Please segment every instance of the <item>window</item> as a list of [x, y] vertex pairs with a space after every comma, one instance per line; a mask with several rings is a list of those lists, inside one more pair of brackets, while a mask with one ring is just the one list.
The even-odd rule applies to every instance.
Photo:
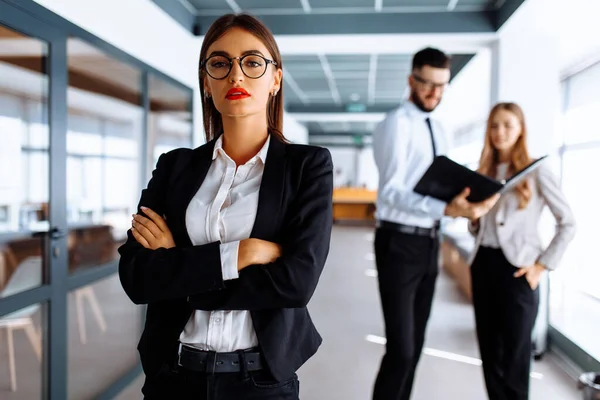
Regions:
[[129, 65], [112, 58], [84, 41], [70, 37], [67, 48], [69, 76], [68, 103], [67, 161], [68, 222], [70, 227], [69, 240], [69, 271], [73, 272], [116, 260], [118, 245], [125, 239], [140, 193], [138, 168], [142, 128], [143, 109], [141, 105], [141, 92], [142, 72]]
[[[4, 54], [0, 62], [0, 298], [15, 294], [40, 285], [43, 277], [45, 247], [41, 237], [32, 237], [32, 232], [49, 230], [48, 212], [49, 202], [49, 140], [48, 107], [49, 79], [45, 72], [45, 61], [48, 56], [48, 47], [46, 43], [11, 30], [0, 25], [0, 54]], [[30, 284], [10, 286], [12, 279], [18, 271], [29, 271], [32, 280]], [[18, 50], [27, 48], [29, 53], [27, 59], [14, 56]]]
[[[147, 160], [154, 157], [154, 144], [150, 149], [145, 145], [150, 137], [161, 146], [191, 146], [191, 99], [193, 91], [56, 15], [48, 19], [49, 10], [30, 1], [25, 8], [0, 0], [0, 172], [0, 338], [0, 398], [10, 400], [50, 397], [80, 399], [111, 397], [139, 371], [139, 358], [135, 348], [141, 334], [142, 308], [132, 304], [123, 291], [116, 273], [117, 249], [124, 239], [140, 196]], [[146, 128], [149, 112], [157, 116], [157, 129], [150, 134]], [[148, 98], [150, 74], [154, 74], [153, 99]], [[68, 302], [68, 316], [61, 313], [63, 299]]]
[[149, 172], [153, 170], [161, 154], [180, 147], [192, 147], [192, 93], [181, 88], [151, 73], [149, 81], [150, 112], [148, 118], [148, 132]]
[[577, 234], [568, 248], [559, 269], [550, 275], [551, 284], [550, 301], [550, 324], [578, 346], [596, 359], [600, 359], [600, 344], [598, 344], [595, 331], [588, 327], [600, 324], [600, 271], [595, 250], [600, 222], [600, 211], [596, 200], [600, 194], [600, 190], [597, 185], [585, 183], [585, 177], [597, 169], [597, 161], [600, 157], [600, 130], [597, 126], [597, 117], [600, 112], [600, 99], [597, 95], [597, 89], [600, 85], [600, 63], [569, 78], [563, 82], [565, 97], [564, 112], [562, 124], [563, 138], [560, 149], [562, 156], [562, 187], [574, 212], [577, 224]]

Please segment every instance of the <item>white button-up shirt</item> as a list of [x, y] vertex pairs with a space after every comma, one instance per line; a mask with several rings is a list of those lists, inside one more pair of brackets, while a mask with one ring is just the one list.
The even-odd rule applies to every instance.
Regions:
[[[497, 230], [496, 217], [501, 203], [497, 202], [491, 210], [484, 216], [481, 218], [485, 218], [485, 222], [483, 225], [481, 244], [483, 246], [495, 248], [501, 248]], [[497, 165], [497, 174], [496, 179], [499, 181], [505, 180], [508, 176], [509, 163], [501, 163]]]
[[408, 101], [390, 113], [376, 128], [373, 135], [373, 149], [374, 157], [379, 173], [379, 186], [378, 190], [376, 218], [380, 220], [427, 228], [433, 227], [435, 222], [441, 220], [444, 214], [446, 203], [431, 197], [418, 194], [413, 191], [415, 186], [433, 161], [433, 152], [430, 133], [425, 118], [430, 118], [435, 142], [437, 155], [443, 155], [447, 153], [449, 146], [449, 140], [442, 125], [429, 113], [421, 111], [412, 102]]
[[[237, 265], [239, 241], [249, 238], [256, 218], [260, 188], [269, 145], [269, 139], [258, 153], [245, 164], [236, 168], [236, 164], [222, 149], [222, 135], [215, 143], [212, 163], [205, 179], [188, 206], [186, 214], [186, 224], [189, 236], [193, 245], [200, 245], [218, 241], [222, 242], [220, 246], [223, 280], [238, 279]], [[180, 337], [182, 343], [204, 350], [210, 350], [220, 352], [230, 352], [257, 346], [258, 342], [249, 311], [240, 310], [224, 311], [208, 311], [194, 310]]]

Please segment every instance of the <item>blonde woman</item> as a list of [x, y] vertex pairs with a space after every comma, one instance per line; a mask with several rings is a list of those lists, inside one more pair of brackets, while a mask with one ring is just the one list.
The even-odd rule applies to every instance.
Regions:
[[[555, 269], [568, 244], [575, 234], [575, 223], [573, 214], [558, 184], [557, 180], [547, 165], [543, 164], [511, 192], [504, 195], [485, 217], [470, 221], [469, 228], [476, 237], [476, 245], [471, 268], [474, 306], [478, 339], [487, 391], [490, 399], [522, 400], [528, 398], [532, 331], [537, 314], [539, 301], [538, 285], [544, 271]], [[506, 179], [533, 161], [529, 155], [527, 147], [527, 132], [524, 115], [520, 107], [513, 103], [499, 103], [491, 110], [488, 120], [484, 146], [480, 160], [479, 172], [499, 180]], [[556, 233], [547, 248], [543, 249], [538, 234], [538, 224], [545, 205], [549, 207], [557, 223]]]

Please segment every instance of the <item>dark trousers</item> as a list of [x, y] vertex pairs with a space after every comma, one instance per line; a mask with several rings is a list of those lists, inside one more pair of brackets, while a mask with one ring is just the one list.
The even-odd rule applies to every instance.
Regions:
[[512, 276], [518, 269], [509, 263], [500, 249], [480, 247], [471, 268], [473, 300], [477, 332], [485, 382], [488, 394], [490, 400], [523, 400], [528, 399], [532, 344], [531, 336], [537, 314], [539, 301], [539, 289], [532, 290], [524, 276], [519, 278]]
[[299, 400], [299, 382], [296, 375], [282, 382], [275, 381], [269, 372], [264, 370], [250, 372], [220, 373], [213, 374], [199, 373], [181, 369], [174, 370], [170, 368], [164, 368], [159, 375], [151, 380], [147, 379], [142, 391], [146, 400], [168, 400], [172, 399], [185, 400]]
[[380, 228], [375, 231], [375, 251], [379, 285], [387, 341], [386, 349], [374, 387], [373, 400], [409, 400], [415, 373], [424, 343], [426, 326], [430, 313], [438, 270], [439, 239], [401, 233]]

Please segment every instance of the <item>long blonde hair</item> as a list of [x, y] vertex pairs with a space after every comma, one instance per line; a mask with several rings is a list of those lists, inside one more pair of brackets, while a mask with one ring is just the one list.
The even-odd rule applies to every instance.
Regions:
[[[496, 178], [499, 161], [499, 155], [497, 150], [494, 146], [491, 138], [492, 122], [496, 114], [502, 110], [509, 111], [517, 117], [521, 126], [521, 133], [512, 150], [511, 158], [509, 168], [509, 174], [518, 171], [522, 169], [531, 163], [531, 159], [528, 151], [526, 142], [527, 138], [527, 132], [524, 114], [520, 106], [514, 103], [505, 102], [496, 104], [490, 112], [487, 122], [487, 126], [484, 144], [479, 164], [478, 172], [493, 178]], [[519, 209], [524, 209], [528, 204], [532, 194], [529, 179], [525, 179], [514, 188], [519, 199]]]

